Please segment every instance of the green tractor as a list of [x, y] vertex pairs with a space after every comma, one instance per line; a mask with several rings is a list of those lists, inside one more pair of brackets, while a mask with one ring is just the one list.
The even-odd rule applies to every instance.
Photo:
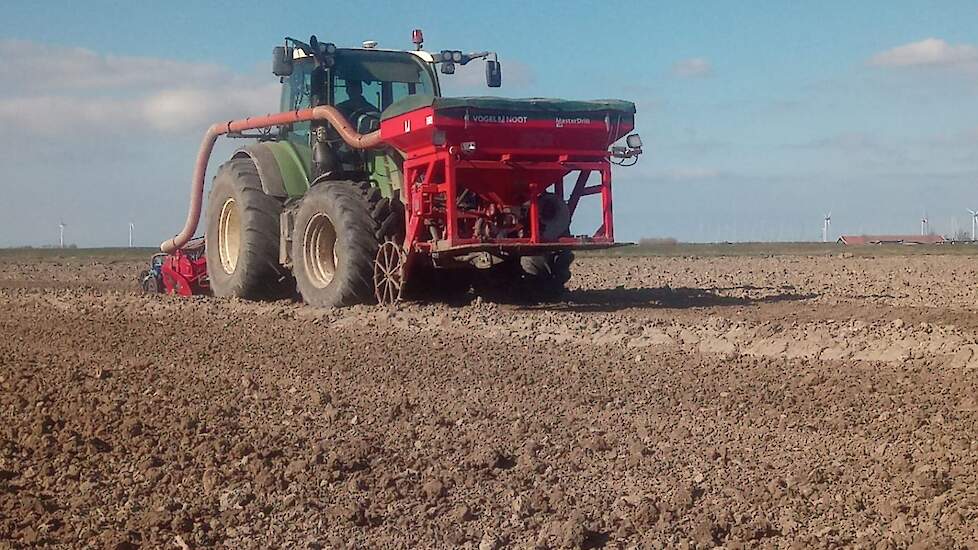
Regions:
[[[404, 237], [404, 215], [401, 194], [403, 157], [391, 148], [360, 150], [349, 148], [326, 121], [305, 121], [279, 127], [279, 132], [254, 136], [259, 142], [239, 149], [218, 171], [209, 196], [206, 218], [207, 261], [211, 289], [215, 295], [256, 299], [273, 298], [291, 294], [296, 285], [305, 303], [324, 306], [343, 306], [375, 300], [373, 273], [378, 243]], [[372, 41], [355, 50], [319, 43], [314, 36], [306, 43], [290, 38], [273, 52], [273, 71], [282, 83], [280, 113], [331, 104], [343, 113], [360, 135], [378, 131], [382, 111], [411, 96], [438, 97], [442, 94], [435, 66], [452, 67], [424, 51], [381, 50]], [[499, 65], [496, 61], [487, 83], [499, 87]], [[292, 238], [295, 226], [303, 227], [300, 240]], [[465, 62], [492, 54], [465, 55]], [[337, 182], [341, 185], [319, 185], [325, 182]], [[464, 61], [455, 51], [455, 62]]]
[[[406, 279], [418, 288], [467, 287], [475, 270], [489, 273], [505, 287], [547, 298], [560, 292], [569, 278], [574, 249], [614, 247], [610, 164], [634, 163], [641, 151], [638, 135], [629, 136], [627, 147], [608, 147], [634, 127], [634, 103], [620, 101], [513, 100], [498, 98], [442, 98], [438, 76], [476, 60], [485, 60], [486, 86], [499, 87], [502, 69], [494, 53], [445, 50], [433, 54], [421, 50], [422, 36], [414, 31], [415, 51], [380, 50], [375, 42], [364, 42], [362, 48], [339, 48], [311, 37], [308, 43], [289, 38], [273, 51], [273, 72], [283, 84], [279, 114], [214, 124], [206, 136], [197, 160], [188, 219], [182, 233], [160, 245], [164, 252], [179, 256], [190, 241], [200, 220], [205, 169], [215, 140], [222, 135], [256, 140], [237, 150], [215, 175], [206, 206], [205, 258], [183, 255], [187, 261], [163, 263], [164, 288], [198, 288], [194, 285], [169, 283], [206, 272], [210, 293], [246, 299], [268, 299], [298, 294], [310, 305], [340, 307], [360, 303], [400, 301]], [[581, 197], [601, 195], [603, 225], [592, 235], [571, 236], [570, 219]], [[577, 184], [565, 198], [564, 177], [578, 172]], [[600, 175], [598, 185], [588, 183], [591, 174]], [[189, 266], [184, 274], [168, 265]]]

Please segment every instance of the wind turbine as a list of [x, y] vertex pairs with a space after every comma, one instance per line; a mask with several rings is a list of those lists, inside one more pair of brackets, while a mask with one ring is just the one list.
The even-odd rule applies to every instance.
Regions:
[[976, 226], [978, 226], [978, 212], [973, 210], [969, 209], [968, 210], [972, 217], [972, 241], [976, 241]]
[[67, 225], [63, 223], [63, 219], [62, 221], [59, 221], [59, 238], [60, 248], [64, 249], [64, 230], [66, 226]]
[[921, 219], [921, 236], [924, 236], [928, 234], [928, 221], [926, 213], [924, 213]]
[[129, 238], [128, 242], [129, 244], [129, 248], [133, 248], [133, 233], [134, 225], [131, 221], [129, 224]]
[[824, 243], [828, 242], [828, 234], [831, 223], [831, 211], [824, 216], [823, 221], [822, 238], [822, 242]]

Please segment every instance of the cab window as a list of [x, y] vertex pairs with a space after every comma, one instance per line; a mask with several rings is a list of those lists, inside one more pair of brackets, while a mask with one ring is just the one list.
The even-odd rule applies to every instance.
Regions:
[[[382, 84], [379, 82], [365, 82], [361, 81], [362, 96], [365, 100], [376, 108], [382, 105]], [[350, 94], [348, 91], [348, 83], [347, 79], [339, 78], [334, 79], [334, 104], [337, 105], [350, 99]], [[376, 110], [382, 110], [382, 107]]]
[[381, 112], [392, 104], [409, 96], [418, 94], [431, 96], [435, 95], [435, 85], [425, 63], [411, 54], [392, 52], [353, 50], [340, 50], [336, 58], [336, 67], [331, 71], [333, 80], [333, 104], [337, 105], [351, 99], [347, 89], [347, 82], [356, 80], [361, 83], [363, 99]]
[[[304, 109], [311, 106], [311, 77], [313, 66], [312, 60], [297, 60], [294, 66], [293, 73], [285, 80], [280, 103], [283, 112]], [[310, 132], [310, 121], [293, 123], [290, 134], [296, 138], [302, 140], [307, 140]]]

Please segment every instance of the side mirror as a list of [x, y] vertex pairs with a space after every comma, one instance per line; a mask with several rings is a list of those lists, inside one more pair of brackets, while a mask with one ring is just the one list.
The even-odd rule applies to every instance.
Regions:
[[293, 49], [282, 46], [277, 46], [273, 48], [273, 58], [272, 71], [275, 76], [283, 77], [292, 75], [293, 71]]
[[501, 64], [495, 60], [486, 60], [486, 82], [488, 87], [497, 88], [501, 86]]

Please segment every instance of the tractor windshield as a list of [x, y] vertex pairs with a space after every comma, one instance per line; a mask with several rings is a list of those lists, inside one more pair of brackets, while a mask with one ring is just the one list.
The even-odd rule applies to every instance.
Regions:
[[332, 72], [333, 105], [356, 103], [366, 110], [382, 111], [398, 101], [414, 95], [436, 96], [438, 91], [428, 65], [413, 54], [402, 52], [389, 52], [373, 50], [338, 50], [336, 57], [336, 63]]

